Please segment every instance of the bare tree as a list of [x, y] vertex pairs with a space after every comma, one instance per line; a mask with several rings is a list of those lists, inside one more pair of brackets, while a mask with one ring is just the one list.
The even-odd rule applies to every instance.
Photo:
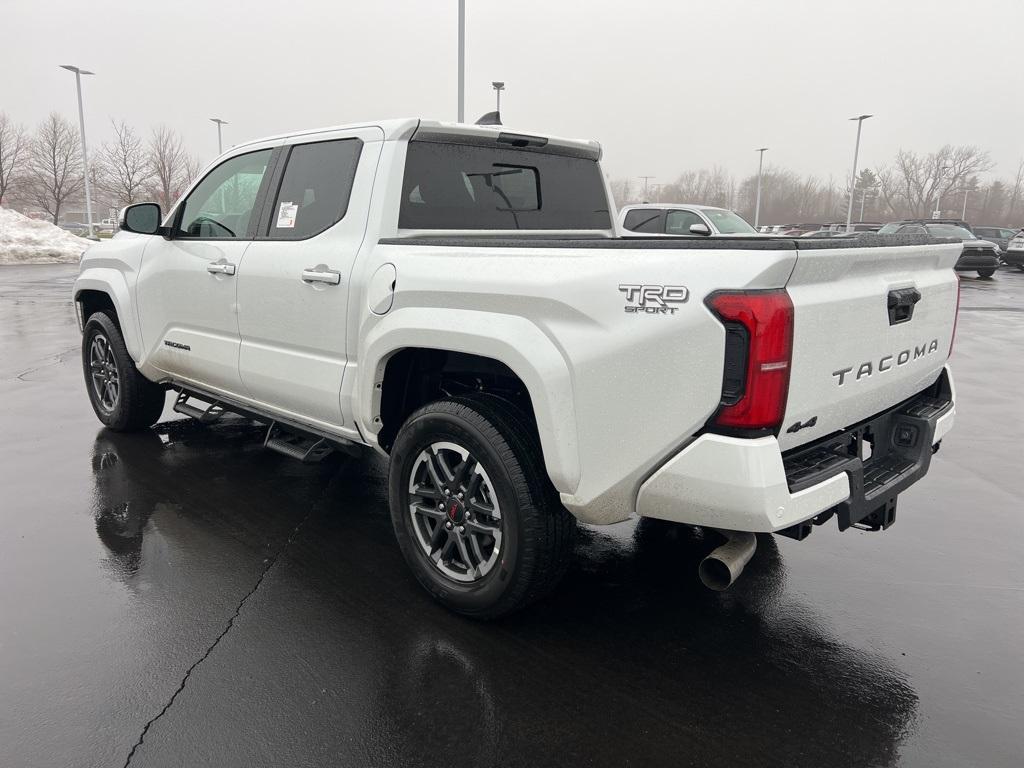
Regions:
[[78, 133], [66, 119], [54, 111], [40, 126], [31, 144], [26, 167], [30, 198], [50, 215], [54, 224], [58, 223], [62, 207], [67, 199], [77, 194], [84, 187], [84, 174]]
[[147, 152], [142, 140], [125, 121], [113, 122], [114, 140], [103, 145], [98, 155], [96, 166], [99, 187], [111, 197], [116, 207], [122, 207], [140, 201], [154, 174]]
[[169, 208], [181, 190], [182, 178], [186, 173], [187, 155], [180, 136], [167, 126], [161, 125], [153, 130], [148, 146], [147, 157], [151, 173], [151, 185], [154, 196], [165, 210]]
[[632, 183], [630, 179], [612, 179], [609, 184], [613, 199], [617, 206], [622, 206], [631, 203], [633, 199]]
[[[1024, 159], [1018, 168], [1016, 182], [995, 180], [986, 184], [980, 183], [980, 176], [992, 168], [988, 153], [977, 147], [947, 145], [928, 155], [901, 150], [889, 166], [861, 169], [853, 187], [855, 210], [859, 213], [862, 201], [865, 216], [883, 221], [913, 217], [927, 217], [941, 196], [944, 210], [961, 213], [964, 191], [969, 191], [969, 213], [994, 225], [1008, 224], [1019, 226], [1022, 212], [1018, 210], [1024, 200]], [[762, 174], [761, 220], [770, 223], [824, 223], [845, 220], [851, 193], [849, 177], [838, 183], [833, 176], [823, 179], [769, 166]], [[753, 219], [758, 177], [753, 175], [737, 180], [721, 167], [684, 171], [671, 183], [651, 186], [649, 198], [651, 202], [680, 202], [701, 203], [732, 208], [749, 220]], [[618, 205], [639, 202], [641, 191], [624, 179], [610, 181]]]
[[878, 173], [883, 201], [894, 213], [901, 210], [915, 217], [924, 217], [951, 192], [962, 188], [970, 177], [991, 169], [992, 163], [987, 152], [970, 145], [953, 146], [945, 145], [937, 151], [924, 156], [904, 149], [897, 154], [893, 168], [879, 168]]
[[28, 143], [23, 127], [12, 122], [5, 113], [0, 112], [0, 204], [2, 204], [8, 191], [18, 179], [21, 170], [25, 163]]
[[1017, 212], [1017, 205], [1020, 199], [1024, 182], [1024, 157], [1019, 162], [1008, 207], [1007, 215], [1011, 223], [1015, 226], [1019, 226], [1020, 222]]
[[177, 197], [184, 193], [187, 189], [198, 176], [202, 169], [202, 164], [198, 157], [190, 153], [186, 153], [185, 160], [183, 167], [183, 172], [180, 178], [180, 186], [175, 197]]

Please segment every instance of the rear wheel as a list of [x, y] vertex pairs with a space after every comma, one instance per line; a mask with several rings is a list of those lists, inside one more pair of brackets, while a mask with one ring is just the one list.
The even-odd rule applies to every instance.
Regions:
[[158, 421], [163, 409], [165, 398], [165, 388], [148, 380], [139, 373], [127, 352], [121, 331], [112, 317], [105, 312], [97, 312], [90, 316], [85, 326], [82, 345], [82, 361], [87, 391], [93, 408], [100, 421], [109, 428], [118, 431], [134, 431], [147, 428]]
[[561, 577], [571, 556], [576, 520], [561, 505], [545, 473], [540, 447], [528, 420], [514, 407], [497, 398], [482, 396], [433, 402], [412, 414], [399, 432], [392, 451], [389, 484], [389, 498], [393, 525], [402, 553], [420, 584], [438, 600], [454, 611], [478, 618], [494, 618], [517, 610], [547, 594]]
[[996, 270], [995, 268], [989, 268], [987, 269], [981, 269], [977, 270], [979, 277], [984, 278], [989, 278], [993, 276]]

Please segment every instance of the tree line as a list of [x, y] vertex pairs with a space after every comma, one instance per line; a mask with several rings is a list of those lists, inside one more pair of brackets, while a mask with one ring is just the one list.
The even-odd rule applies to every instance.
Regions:
[[[851, 193], [854, 219], [879, 221], [928, 217], [937, 209], [945, 216], [961, 216], [966, 208], [966, 219], [976, 224], [1018, 227], [1024, 225], [1024, 158], [1012, 178], [980, 179], [994, 167], [988, 152], [972, 145], [947, 145], [926, 154], [901, 149], [890, 164], [861, 170], [852, 189], [849, 179], [821, 178], [770, 166], [762, 173], [760, 222], [769, 224], [845, 221]], [[24, 211], [42, 211], [56, 224], [69, 203], [83, 200], [85, 173], [78, 128], [56, 111], [30, 132], [0, 111], [0, 203]], [[143, 136], [125, 122], [111, 120], [113, 138], [90, 153], [90, 177], [94, 215], [98, 220], [103, 212], [145, 200], [157, 201], [166, 211], [201, 171], [199, 159], [185, 149], [181, 136], [163, 124]], [[757, 192], [756, 173], [739, 179], [719, 165], [709, 169], [687, 170], [671, 182], [646, 186], [630, 178], [611, 181], [612, 192], [618, 206], [640, 202], [690, 202], [731, 208], [753, 222]]]
[[[886, 222], [906, 218], [929, 218], [936, 209], [945, 217], [961, 217], [966, 196], [966, 220], [975, 224], [1014, 227], [1024, 226], [1024, 159], [1019, 163], [1013, 178], [980, 179], [994, 167], [988, 152], [972, 145], [947, 145], [927, 154], [901, 149], [891, 163], [861, 170], [851, 190], [850, 179], [821, 178], [774, 167], [765, 167], [762, 177], [760, 224], [807, 223], [826, 223], [846, 220], [851, 191], [853, 195], [853, 220]], [[641, 202], [666, 203], [699, 203], [733, 209], [753, 223], [757, 196], [757, 174], [738, 179], [721, 166], [685, 171], [670, 183], [645, 185], [633, 179], [612, 179], [612, 194], [618, 206]]]
[[[0, 204], [26, 211], [42, 211], [55, 225], [69, 205], [83, 200], [86, 172], [78, 129], [59, 113], [53, 112], [31, 132], [0, 111]], [[112, 120], [113, 139], [89, 151], [89, 178], [95, 220], [103, 218], [107, 210], [146, 200], [159, 202], [165, 211], [198, 175], [201, 165], [197, 157], [186, 150], [180, 136], [165, 125], [156, 126], [145, 138], [125, 122]]]

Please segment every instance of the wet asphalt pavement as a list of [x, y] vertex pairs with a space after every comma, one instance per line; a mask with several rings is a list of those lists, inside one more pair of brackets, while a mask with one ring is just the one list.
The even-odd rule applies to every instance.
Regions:
[[0, 267], [0, 767], [67, 766], [526, 766], [1018, 766], [1024, 763], [1024, 474], [1018, 460], [1024, 421], [1018, 398], [1024, 367], [1024, 273], [1003, 271], [992, 281], [965, 278], [954, 361], [958, 419], [925, 479], [901, 498], [895, 526], [884, 533], [840, 532], [830, 523], [802, 542], [764, 537], [743, 579], [727, 594], [706, 593], [695, 578], [696, 563], [709, 547], [690, 529], [628, 524], [583, 531], [573, 568], [554, 597], [510, 619], [485, 625], [459, 618], [432, 603], [412, 580], [391, 537], [382, 461], [342, 459], [306, 466], [261, 449], [259, 430], [237, 419], [210, 428], [170, 419], [144, 435], [118, 435], [101, 430], [87, 402], [78, 357], [79, 336], [69, 296], [76, 267]]

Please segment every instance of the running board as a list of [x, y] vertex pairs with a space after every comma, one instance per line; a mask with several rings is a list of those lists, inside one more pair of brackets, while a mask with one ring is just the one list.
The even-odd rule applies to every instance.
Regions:
[[[208, 392], [187, 383], [169, 381], [170, 386], [179, 393], [173, 410], [205, 424], [213, 423], [226, 413], [232, 413], [268, 426], [264, 441], [266, 448], [307, 463], [318, 462], [335, 450], [357, 458], [362, 456], [364, 446], [347, 438], [320, 431], [316, 427], [280, 417], [220, 395]], [[191, 404], [189, 399], [195, 399], [201, 407]]]
[[334, 446], [324, 438], [293, 432], [286, 432], [284, 427], [277, 422], [271, 422], [268, 427], [263, 447], [306, 463], [312, 463], [319, 462], [334, 451]]
[[219, 401], [207, 404], [205, 410], [187, 402], [195, 396], [179, 389], [177, 399], [172, 409], [176, 412], [188, 416], [203, 424], [210, 424], [219, 420], [226, 410]]

